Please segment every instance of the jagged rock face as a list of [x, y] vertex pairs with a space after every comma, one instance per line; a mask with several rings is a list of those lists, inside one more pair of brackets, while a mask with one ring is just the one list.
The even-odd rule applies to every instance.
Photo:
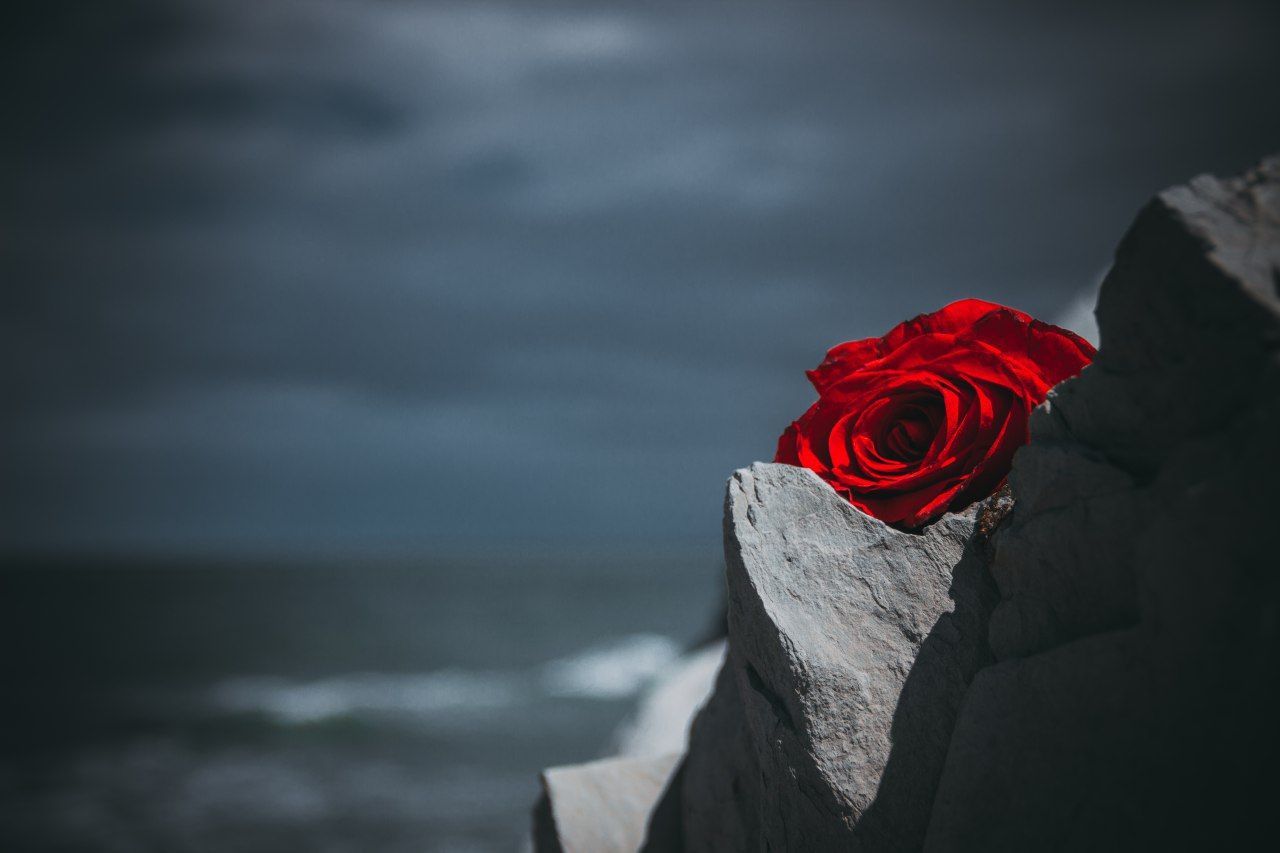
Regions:
[[1000, 662], [977, 675], [957, 724], [928, 835], [927, 850], [1125, 849], [1242, 843], [1273, 808], [1277, 736], [1272, 709], [1280, 688], [1280, 563], [1273, 540], [1280, 462], [1280, 157], [1241, 178], [1224, 181], [1204, 177], [1160, 195], [1142, 212], [1119, 248], [1098, 302], [1101, 348], [1093, 367], [1059, 388], [1032, 418], [1032, 443], [1017, 456], [1011, 478], [1016, 508], [995, 539], [994, 575], [1002, 596], [991, 622], [991, 645]]
[[1013, 509], [999, 495], [970, 515], [945, 517], [918, 535], [900, 533], [855, 510], [807, 470], [760, 463], [733, 475], [725, 504], [730, 646], [714, 692], [692, 727], [688, 753], [649, 820], [648, 850], [1019, 850], [1239, 849], [1272, 827], [1280, 737], [1274, 710], [1280, 695], [1280, 559], [1273, 544], [1280, 482], [1280, 157], [1236, 180], [1200, 179], [1160, 195], [1142, 212], [1122, 243], [1099, 298], [1101, 345], [1095, 364], [1057, 388], [1031, 418], [1031, 444], [1018, 453], [1010, 479]]
[[974, 514], [946, 517], [919, 535], [899, 532], [853, 508], [810, 471], [783, 465], [758, 464], [735, 473], [729, 483], [725, 514], [730, 653], [711, 702], [695, 723], [682, 779], [684, 842], [689, 850], [822, 849], [909, 850], [919, 848], [961, 696], [976, 670], [989, 660], [985, 627], [995, 591], [972, 541]]

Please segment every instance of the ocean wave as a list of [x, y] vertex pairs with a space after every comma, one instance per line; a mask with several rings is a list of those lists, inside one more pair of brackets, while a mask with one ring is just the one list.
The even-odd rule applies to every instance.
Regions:
[[212, 697], [216, 705], [227, 711], [264, 713], [282, 723], [310, 723], [362, 713], [424, 714], [451, 710], [510, 706], [520, 700], [520, 686], [499, 676], [446, 670], [427, 674], [361, 673], [306, 682], [274, 678], [251, 677], [230, 679], [215, 686]]
[[551, 662], [544, 667], [542, 682], [551, 695], [599, 698], [625, 698], [636, 694], [645, 684], [679, 656], [680, 648], [672, 639], [659, 635], [632, 635], [612, 644], [591, 648], [570, 657]]
[[524, 671], [472, 671], [449, 669], [426, 673], [357, 673], [308, 681], [271, 677], [237, 677], [217, 683], [210, 692], [213, 706], [230, 713], [262, 713], [281, 724], [294, 725], [315, 723], [349, 716], [390, 714], [417, 717], [513, 707], [536, 699], [569, 698], [616, 700], [631, 698], [680, 653], [679, 645], [669, 638], [651, 633], [624, 637]]

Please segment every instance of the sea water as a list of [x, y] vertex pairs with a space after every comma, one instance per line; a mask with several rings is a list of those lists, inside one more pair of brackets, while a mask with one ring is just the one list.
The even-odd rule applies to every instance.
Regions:
[[205, 564], [158, 560], [109, 564], [10, 560], [0, 574], [4, 680], [0, 765], [0, 850], [221, 851], [515, 850], [526, 830], [540, 767], [590, 759], [608, 751], [612, 734], [650, 678], [711, 629], [721, 586], [715, 555], [694, 553], [662, 557], [528, 557]]

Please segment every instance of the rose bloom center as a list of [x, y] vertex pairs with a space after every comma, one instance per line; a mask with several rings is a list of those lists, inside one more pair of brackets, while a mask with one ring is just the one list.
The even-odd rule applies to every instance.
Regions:
[[913, 461], [922, 458], [932, 440], [934, 432], [931, 423], [923, 414], [915, 413], [893, 424], [880, 442], [882, 454], [889, 458], [893, 458], [902, 461]]
[[906, 463], [918, 462], [924, 458], [935, 439], [945, 416], [942, 400], [934, 393], [920, 393], [888, 401], [871, 436], [878, 456], [887, 461]]

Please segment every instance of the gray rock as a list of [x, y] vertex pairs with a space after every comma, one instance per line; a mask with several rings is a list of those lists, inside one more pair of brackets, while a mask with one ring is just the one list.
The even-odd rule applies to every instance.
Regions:
[[946, 517], [919, 535], [899, 532], [853, 508], [810, 471], [782, 465], [757, 464], [735, 473], [728, 486], [725, 521], [730, 651], [712, 699], [694, 723], [680, 788], [685, 846], [689, 850], [820, 849], [910, 850], [920, 847], [959, 702], [972, 675], [989, 659], [985, 625], [995, 594], [982, 561], [972, 546], [973, 514]]
[[1240, 848], [1254, 831], [1267, 831], [1276, 792], [1274, 768], [1280, 753], [1273, 709], [1280, 692], [1280, 564], [1274, 545], [1280, 425], [1280, 157], [1238, 179], [1203, 178], [1161, 194], [1145, 208], [1123, 241], [1099, 297], [1100, 352], [1093, 366], [1057, 389], [1032, 419], [1032, 442], [1016, 458], [1011, 481], [1016, 507], [996, 537], [993, 570], [1002, 597], [991, 621], [991, 647], [1001, 661], [975, 677], [953, 736], [926, 842], [929, 851]]
[[579, 765], [547, 769], [542, 775], [543, 795], [534, 809], [533, 842], [537, 853], [635, 853], [644, 841], [648, 820], [681, 757], [677, 754], [657, 757], [608, 759]]
[[[1273, 545], [1280, 447], [1280, 158], [1273, 158], [1239, 179], [1201, 179], [1162, 194], [1143, 211], [1122, 243], [1099, 297], [1100, 352], [1093, 366], [1055, 390], [1032, 417], [1031, 444], [1016, 456], [1010, 490], [964, 516], [948, 516], [918, 535], [899, 533], [856, 511], [807, 470], [760, 464], [734, 474], [725, 503], [729, 647], [710, 700], [694, 720], [687, 753], [649, 817], [647, 850], [1028, 850], [1237, 849], [1272, 829], [1280, 735], [1273, 716], [1280, 693], [1280, 564]], [[626, 842], [590, 826], [607, 793], [577, 782], [543, 809], [565, 800], [596, 850], [634, 841], [637, 806], [625, 808]]]
[[[686, 752], [682, 767], [665, 793], [651, 820], [644, 849], [650, 853], [668, 853], [679, 850], [749, 850], [759, 837], [760, 770], [744, 719], [734, 677], [742, 664], [731, 659], [731, 651], [718, 675], [711, 697], [695, 718], [689, 736], [690, 749]], [[685, 779], [692, 779], [693, 783], [686, 787]]]
[[688, 729], [695, 714], [709, 698], [725, 654], [725, 642], [718, 641], [680, 658], [657, 677], [640, 698], [636, 712], [617, 732], [617, 754], [613, 759], [547, 770], [543, 775], [543, 792], [534, 808], [533, 847], [539, 851], [581, 850], [638, 851], [647, 834], [654, 850], [671, 851], [681, 847], [681, 818], [674, 798], [666, 812], [655, 812], [654, 808], [667, 786], [674, 783], [673, 770], [686, 747]]

